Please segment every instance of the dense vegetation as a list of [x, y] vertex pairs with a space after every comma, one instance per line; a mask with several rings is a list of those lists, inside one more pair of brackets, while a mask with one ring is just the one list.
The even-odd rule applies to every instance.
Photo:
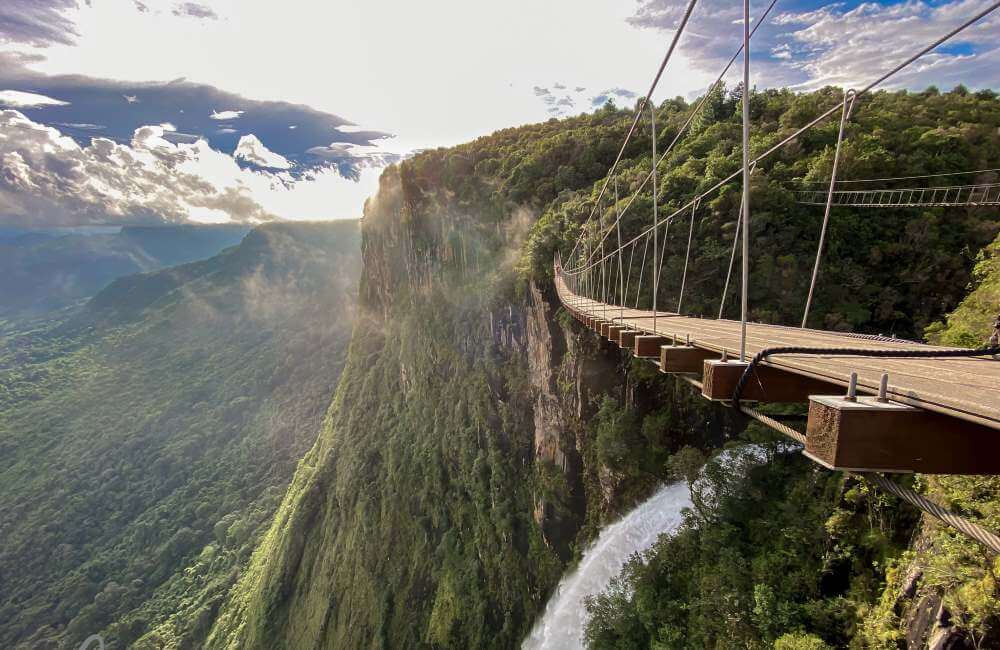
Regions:
[[[505, 130], [455, 148], [426, 151], [385, 171], [378, 195], [365, 206], [361, 316], [330, 418], [302, 464], [269, 531], [215, 624], [210, 647], [512, 647], [522, 638], [562, 571], [604, 522], [673, 473], [682, 472], [734, 431], [728, 415], [693, 401], [691, 390], [629, 363], [557, 314], [549, 284], [553, 252], [571, 247], [631, 120], [631, 113], [608, 106], [590, 115]], [[682, 550], [683, 565], [659, 554], [630, 566], [631, 582], [601, 601], [592, 639], [616, 644], [618, 623], [642, 645], [663, 631], [664, 648], [685, 633], [725, 646], [733, 633], [743, 646], [815, 647], [859, 641], [867, 612], [883, 607], [886, 569], [908, 541], [915, 517], [880, 495], [819, 469], [769, 442], [774, 464], [751, 469], [743, 480], [717, 471], [712, 481], [720, 496], [693, 516], [678, 536], [657, 546], [662, 553]], [[978, 209], [836, 209], [811, 323], [825, 327], [918, 336], [964, 297], [978, 251], [998, 234], [996, 216]], [[1000, 102], [992, 92], [970, 93], [961, 88], [949, 93], [877, 93], [859, 100], [845, 146], [842, 179], [1000, 168]], [[832, 121], [806, 134], [758, 167], [753, 183], [752, 317], [765, 321], [798, 324], [822, 211], [797, 204], [792, 189], [828, 176], [837, 126]], [[661, 170], [658, 200], [666, 214], [738, 168], [741, 92], [718, 92]], [[712, 315], [717, 311], [737, 212], [738, 185], [732, 184], [704, 203], [698, 212], [685, 311]], [[783, 90], [751, 94], [755, 152], [763, 150], [841, 99], [840, 90], [826, 89], [802, 96]], [[622, 203], [650, 169], [649, 139], [638, 136], [626, 150], [620, 175]], [[686, 228], [673, 228], [664, 273], [664, 299], [676, 299]], [[692, 106], [678, 98], [658, 107], [660, 151], [671, 140]], [[649, 223], [652, 196], [641, 193], [623, 222], [626, 237]], [[628, 588], [674, 599], [662, 605], [629, 599]], [[966, 558], [958, 562], [962, 575], [981, 575], [984, 563]], [[659, 393], [662, 407], [651, 411], [639, 407], [648, 391]], [[736, 610], [741, 616], [712, 625], [710, 613]], [[606, 224], [614, 206], [601, 205]]]
[[357, 223], [267, 225], [250, 232], [240, 244], [204, 261], [117, 280], [70, 318], [5, 335], [0, 353], [0, 642], [3, 647], [77, 647], [85, 637], [100, 632], [109, 647], [197, 647], [206, 634], [218, 606], [269, 523], [299, 460], [312, 443], [345, 360], [360, 265], [360, 235]]

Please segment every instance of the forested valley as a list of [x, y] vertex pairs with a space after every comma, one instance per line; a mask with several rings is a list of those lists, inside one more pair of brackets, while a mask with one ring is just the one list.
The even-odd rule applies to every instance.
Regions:
[[[78, 309], [63, 309], [24, 321], [8, 320], [0, 344], [0, 645], [6, 648], [76, 648], [89, 636], [100, 633], [108, 647], [199, 648], [221, 602], [270, 521], [300, 458], [313, 442], [344, 364], [355, 310], [360, 261], [360, 232], [356, 221], [321, 224], [272, 224], [255, 228], [233, 246], [205, 260], [116, 279]], [[138, 233], [162, 248], [178, 244], [182, 255], [194, 254], [192, 229]]]
[[[991, 647], [999, 635], [996, 561], [973, 542], [920, 516], [891, 496], [814, 465], [786, 442], [699, 398], [693, 390], [597, 340], [560, 310], [552, 288], [552, 255], [569, 249], [593, 209], [608, 223], [651, 169], [649, 136], [633, 138], [619, 167], [620, 205], [597, 195], [634, 113], [609, 105], [591, 114], [500, 131], [458, 147], [423, 152], [384, 171], [379, 192], [365, 205], [359, 313], [347, 364], [328, 417], [301, 463], [276, 515], [213, 624], [208, 647], [515, 647], [521, 642], [558, 581], [600, 529], [665, 481], [704, 476], [683, 527], [631, 562], [609, 591], [593, 599], [587, 637], [593, 647], [894, 648], [948, 642], [953, 647]], [[988, 337], [997, 303], [997, 214], [985, 208], [862, 209], [834, 208], [811, 326], [978, 346]], [[839, 177], [849, 179], [952, 173], [1000, 168], [1000, 101], [994, 92], [947, 91], [879, 92], [859, 99], [847, 131]], [[838, 126], [832, 119], [807, 132], [756, 167], [752, 182], [751, 320], [798, 326], [823, 209], [798, 204], [796, 191], [828, 180]], [[753, 153], [760, 153], [843, 99], [840, 88], [812, 92], [717, 90], [662, 166], [656, 197], [641, 191], [621, 224], [626, 238], [648, 225], [653, 199], [667, 215], [739, 168], [741, 102], [750, 101]], [[712, 316], [719, 310], [741, 193], [734, 182], [700, 205], [696, 217], [684, 312]], [[901, 480], [989, 528], [1000, 525], [1000, 485], [995, 478], [909, 476]], [[677, 299], [687, 229], [676, 227], [667, 238], [663, 293], [667, 304]], [[657, 106], [659, 151], [672, 141], [694, 105], [678, 97]], [[728, 473], [712, 460], [722, 448], [732, 448], [746, 471]], [[995, 182], [996, 172], [986, 171], [968, 182]]]
[[[512, 648], [520, 645], [558, 583], [605, 526], [669, 481], [689, 480], [693, 506], [678, 529], [632, 560], [606, 591], [590, 599], [586, 639], [593, 648], [822, 648], [993, 647], [1000, 643], [1000, 565], [979, 546], [866, 483], [816, 466], [793, 445], [595, 337], [561, 309], [552, 285], [554, 254], [572, 247], [589, 213], [608, 224], [642, 186], [621, 222], [624, 239], [649, 226], [653, 202], [667, 215], [740, 168], [740, 109], [750, 102], [753, 154], [759, 154], [843, 99], [842, 89], [752, 91], [717, 89], [660, 166], [656, 197], [643, 182], [651, 167], [649, 129], [631, 139], [617, 172], [618, 200], [599, 192], [634, 114], [610, 103], [592, 113], [504, 130], [455, 147], [423, 151], [387, 168], [361, 222], [267, 224], [250, 230], [239, 243], [198, 262], [151, 250], [146, 231], [102, 239], [74, 290], [5, 312], [0, 343], [0, 645], [21, 648], [75, 647], [95, 633], [111, 648]], [[810, 326], [977, 347], [989, 336], [1000, 302], [1000, 218], [988, 208], [834, 208]], [[1000, 169], [1000, 100], [994, 91], [877, 92], [859, 99], [847, 128], [839, 174], [845, 181]], [[752, 178], [751, 320], [797, 326], [815, 252], [823, 208], [798, 203], [798, 190], [822, 187], [830, 175], [838, 123], [830, 119], [758, 164]], [[660, 299], [671, 305], [678, 297], [689, 228], [693, 234], [683, 311], [708, 317], [737, 315], [736, 289], [723, 296], [741, 194], [738, 181], [724, 185], [667, 234]], [[900, 481], [992, 530], [1000, 529], [1000, 482], [994, 477], [913, 476]], [[675, 139], [697, 102], [675, 97], [656, 106], [658, 151]], [[19, 255], [65, 263], [65, 244], [44, 239], [18, 243]], [[138, 245], [153, 266], [129, 267]], [[997, 182], [997, 171], [982, 171], [967, 182]], [[651, 300], [649, 281], [636, 289], [639, 305]], [[633, 278], [644, 272], [641, 250], [630, 263]]]

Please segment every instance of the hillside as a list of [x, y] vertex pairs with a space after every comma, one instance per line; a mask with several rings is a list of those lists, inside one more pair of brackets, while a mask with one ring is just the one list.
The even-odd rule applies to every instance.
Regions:
[[219, 225], [183, 226], [150, 227], [125, 226], [117, 232], [59, 231], [12, 230], [0, 233], [0, 328], [7, 319], [16, 320], [38, 317], [91, 297], [116, 278], [207, 258], [239, 242], [248, 231], [246, 226]]
[[[697, 643], [767, 647], [783, 634], [812, 634], [805, 643], [854, 643], [887, 585], [886, 567], [903, 554], [918, 517], [885, 495], [867, 491], [815, 467], [770, 436], [697, 399], [691, 388], [653, 372], [585, 333], [559, 310], [550, 285], [553, 251], [568, 250], [631, 121], [631, 112], [607, 106], [593, 114], [502, 131], [458, 147], [425, 152], [388, 169], [364, 216], [360, 312], [344, 375], [320, 436], [301, 464], [273, 522], [214, 625], [208, 647], [246, 648], [433, 647], [516, 647], [564, 570], [602, 525], [669, 477], [690, 473], [730, 438], [763, 443], [776, 465], [762, 467], [744, 487], [717, 477], [720, 488], [755, 488], [744, 500], [708, 503], [699, 524], [711, 543], [691, 544], [671, 588], [690, 587], [683, 597], [729, 615], [702, 629]], [[813, 312], [815, 323], [828, 328], [916, 336], [959, 304], [969, 283], [976, 253], [998, 234], [996, 214], [977, 209], [860, 211], [837, 208]], [[904, 175], [1000, 167], [1000, 103], [993, 92], [878, 93], [859, 101], [846, 142], [841, 178]], [[797, 325], [822, 212], [796, 204], [792, 188], [828, 175], [837, 125], [832, 122], [810, 133], [758, 168], [753, 185], [752, 319]], [[741, 92], [717, 93], [663, 168], [658, 199], [666, 213], [738, 168]], [[685, 303], [692, 313], [714, 314], [718, 308], [739, 196], [735, 183], [701, 206]], [[754, 149], [760, 152], [841, 98], [839, 90], [805, 94], [769, 90], [751, 95]], [[638, 638], [667, 647], [690, 627], [671, 610], [653, 607], [639, 612]], [[639, 136], [626, 150], [621, 176], [622, 202], [649, 170], [649, 139]], [[658, 107], [660, 151], [671, 140], [692, 106], [678, 98]], [[666, 301], [676, 300], [683, 254], [675, 228], [664, 269]], [[624, 237], [649, 223], [652, 198], [646, 190], [623, 222]], [[635, 604], [622, 594], [605, 605], [606, 621], [630, 616]], [[966, 576], [982, 575], [983, 561], [965, 558]], [[741, 562], [729, 536], [757, 555]], [[605, 644], [635, 647], [612, 634]], [[783, 539], [772, 558], [766, 540]], [[943, 588], [961, 590], [965, 577]], [[731, 581], [733, 590], [711, 588]]]
[[313, 442], [343, 366], [354, 312], [360, 259], [358, 222], [321, 224], [274, 224], [251, 230], [239, 244], [205, 261], [115, 280], [72, 318], [4, 336], [0, 350], [0, 499], [0, 646], [22, 648], [75, 647], [90, 634], [101, 633], [110, 648], [121, 648], [140, 639], [138, 647], [196, 647], [207, 632], [216, 608], [269, 522], [301, 456]]

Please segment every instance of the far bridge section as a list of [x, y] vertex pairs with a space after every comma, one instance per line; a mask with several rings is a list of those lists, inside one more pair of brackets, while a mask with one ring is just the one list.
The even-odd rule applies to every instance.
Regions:
[[[658, 366], [661, 372], [680, 376], [699, 386], [705, 399], [732, 404], [736, 396], [745, 403], [787, 402], [809, 404], [804, 448], [807, 456], [828, 468], [841, 470], [965, 474], [1000, 474], [1000, 360], [981, 357], [884, 358], [876, 356], [880, 351], [946, 353], [947, 348], [809, 329], [749, 323], [745, 343], [747, 358], [772, 348], [806, 348], [830, 351], [826, 354], [776, 354], [750, 368], [748, 361], [740, 361], [741, 322], [710, 319], [625, 308], [582, 297], [571, 292], [557, 267], [556, 288], [562, 304], [580, 321], [623, 349]], [[846, 348], [857, 350], [856, 355], [834, 354]], [[739, 396], [736, 387], [746, 373]]]
[[825, 190], [796, 190], [797, 200], [800, 204], [821, 206], [828, 205], [875, 208], [1000, 206], [1000, 183], [914, 188], [883, 189], [836, 190], [832, 192]]

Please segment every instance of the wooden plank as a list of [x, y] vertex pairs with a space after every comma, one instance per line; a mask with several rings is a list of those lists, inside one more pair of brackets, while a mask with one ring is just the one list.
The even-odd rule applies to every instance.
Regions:
[[[806, 402], [811, 394], [828, 393], [838, 388], [823, 381], [803, 377], [774, 367], [757, 365], [741, 394], [741, 400], [765, 402]], [[703, 361], [703, 396], [713, 401], [728, 401], [732, 399], [737, 384], [749, 363], [730, 360], [725, 361], [712, 359]]]
[[705, 359], [714, 359], [718, 357], [717, 353], [692, 346], [681, 346], [663, 345], [660, 349], [660, 371], [666, 373], [693, 373], [702, 374]]
[[650, 335], [641, 335], [635, 337], [633, 344], [635, 357], [644, 358], [659, 359], [660, 355], [660, 347], [666, 343], [666, 339], [662, 336]]
[[879, 402], [877, 398], [864, 396], [852, 402], [841, 396], [811, 396], [809, 408], [806, 451], [809, 457], [830, 468], [844, 470], [965, 474], [1000, 474], [1000, 437], [991, 428], [894, 402]]
[[619, 335], [618, 343], [620, 347], [631, 351], [634, 346], [634, 341], [636, 336], [641, 334], [641, 332], [634, 330], [622, 330]]

